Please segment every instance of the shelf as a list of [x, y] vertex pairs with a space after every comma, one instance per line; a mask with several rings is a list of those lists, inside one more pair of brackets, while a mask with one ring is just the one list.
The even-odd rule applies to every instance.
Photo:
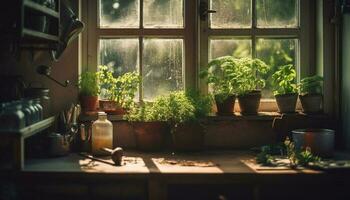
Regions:
[[32, 36], [33, 40], [42, 39], [49, 41], [56, 42], [60, 39], [57, 36], [48, 34], [41, 32], [25, 28], [23, 28], [23, 33], [24, 37], [28, 36], [30, 39]]
[[52, 9], [41, 5], [37, 3], [33, 2], [29, 0], [24, 0], [24, 6], [33, 10], [37, 12], [42, 13], [46, 15], [53, 16], [51, 17], [59, 18], [59, 13], [56, 11]]
[[55, 116], [48, 118], [39, 122], [19, 130], [5, 131], [0, 131], [0, 135], [2, 136], [13, 137], [27, 138], [50, 127], [54, 124], [55, 120]]

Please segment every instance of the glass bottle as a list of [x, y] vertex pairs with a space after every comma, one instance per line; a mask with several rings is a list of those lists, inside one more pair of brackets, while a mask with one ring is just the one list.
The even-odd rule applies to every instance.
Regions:
[[25, 117], [25, 122], [26, 126], [29, 126], [33, 124], [33, 116], [34, 114], [28, 102], [28, 100], [23, 99], [22, 102], [22, 112], [24, 113]]
[[111, 122], [107, 119], [107, 114], [103, 112], [99, 112], [98, 114], [98, 118], [92, 125], [92, 154], [96, 156], [99, 156], [110, 155], [110, 153], [101, 150], [101, 148], [107, 148], [112, 149], [113, 147], [113, 126]]
[[38, 98], [34, 99], [33, 100], [33, 106], [37, 108], [38, 111], [37, 116], [39, 121], [43, 120], [43, 108], [40, 103], [40, 99]]

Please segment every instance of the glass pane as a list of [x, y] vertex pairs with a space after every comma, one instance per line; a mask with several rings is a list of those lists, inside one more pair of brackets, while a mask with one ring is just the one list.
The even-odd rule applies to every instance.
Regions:
[[283, 28], [297, 27], [298, 25], [298, 0], [257, 0], [257, 23], [258, 27], [275, 28]]
[[166, 94], [172, 91], [177, 91], [183, 89], [183, 68], [184, 64], [183, 51], [183, 39], [144, 39], [143, 63], [143, 67], [142, 71], [143, 77], [143, 95], [145, 100], [150, 100], [154, 99], [158, 95]]
[[264, 75], [266, 82], [266, 87], [262, 90], [263, 98], [270, 98], [270, 99], [274, 98], [273, 93], [273, 89], [271, 77], [273, 73], [277, 71], [279, 67], [284, 65], [291, 64], [296, 65], [297, 61], [296, 52], [298, 39], [257, 39], [257, 45], [256, 49], [257, 57], [265, 62], [272, 67], [268, 74]]
[[140, 14], [139, 7], [139, 0], [100, 0], [100, 27], [105, 28], [138, 28], [139, 26], [139, 12]]
[[182, 28], [183, 26], [183, 15], [184, 17], [183, 10], [183, 0], [144, 0], [144, 27], [149, 28]]
[[252, 5], [251, 0], [211, 0], [210, 9], [217, 11], [216, 13], [210, 15], [210, 27], [213, 28], [247, 28], [251, 27], [252, 21], [251, 11]]
[[251, 44], [251, 40], [249, 39], [238, 39], [227, 38], [223, 39], [210, 39], [210, 49], [209, 56], [210, 60], [215, 58], [224, 56], [231, 55], [237, 58], [247, 57], [247, 56], [251, 57], [251, 48], [252, 50]]
[[99, 47], [100, 47], [99, 52], [99, 64], [108, 66], [113, 71], [115, 76], [119, 76], [125, 74], [123, 73], [129, 72], [138, 71], [139, 61], [139, 40], [137, 39], [121, 38], [123, 39], [101, 39]]

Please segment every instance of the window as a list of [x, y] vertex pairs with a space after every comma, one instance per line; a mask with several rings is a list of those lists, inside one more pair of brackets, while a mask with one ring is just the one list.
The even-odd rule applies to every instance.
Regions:
[[187, 83], [184, 75], [191, 76], [191, 70], [187, 70], [185, 66], [194, 66], [192, 52], [195, 44], [193, 39], [194, 27], [194, 14], [187, 16], [184, 12], [194, 5], [192, 1], [176, 0], [97, 0], [93, 1], [87, 1], [87, 16], [88, 20], [87, 47], [88, 55], [86, 64], [91, 68], [88, 70], [96, 70], [98, 65], [104, 65], [109, 67], [113, 71], [115, 76], [121, 75], [127, 72], [138, 71], [142, 78], [142, 83], [138, 96], [142, 100], [150, 101], [160, 94], [164, 94], [174, 91], [183, 90]]
[[[97, 0], [83, 2], [83, 19], [88, 22], [87, 30], [83, 39], [83, 66], [89, 66], [89, 70], [96, 70], [98, 65], [108, 65], [117, 76], [130, 71], [138, 71], [143, 78], [138, 97], [142, 100], [152, 100], [155, 96], [177, 90], [181, 90], [188, 87], [200, 87], [203, 91], [207, 91], [207, 84], [202, 80], [198, 79], [198, 72], [205, 67], [210, 59], [226, 55], [232, 55], [238, 58], [248, 56], [261, 59], [272, 66], [272, 70], [266, 77], [267, 85], [263, 92], [263, 99], [273, 99], [271, 81], [268, 77], [282, 65], [289, 64], [295, 64], [298, 74], [298, 79], [311, 73], [314, 69], [314, 45], [312, 41], [312, 19], [313, 13], [312, 2], [308, 0]], [[217, 12], [208, 15], [207, 19], [200, 19], [201, 13], [200, 7], [204, 4], [209, 9]]]

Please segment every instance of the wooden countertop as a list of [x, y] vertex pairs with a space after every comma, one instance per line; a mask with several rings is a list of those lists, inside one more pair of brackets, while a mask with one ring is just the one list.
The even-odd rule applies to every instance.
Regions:
[[[174, 174], [179, 175], [181, 174], [186, 175], [207, 174], [216, 175], [231, 175], [244, 174], [248, 175], [261, 174], [320, 174], [324, 172], [305, 169], [294, 170], [288, 169], [261, 169], [253, 164], [254, 155], [247, 151], [218, 151], [191, 153], [173, 153], [169, 152], [157, 153], [149, 153], [131, 152], [129, 151], [124, 153], [123, 166], [115, 166], [89, 159], [73, 153], [68, 156], [58, 158], [44, 159], [29, 159], [23, 171], [25, 173], [35, 172], [48, 173], [60, 173], [62, 172], [78, 174], [96, 174], [141, 175], [170, 175]], [[110, 159], [105, 158], [107, 162], [113, 163]]]

